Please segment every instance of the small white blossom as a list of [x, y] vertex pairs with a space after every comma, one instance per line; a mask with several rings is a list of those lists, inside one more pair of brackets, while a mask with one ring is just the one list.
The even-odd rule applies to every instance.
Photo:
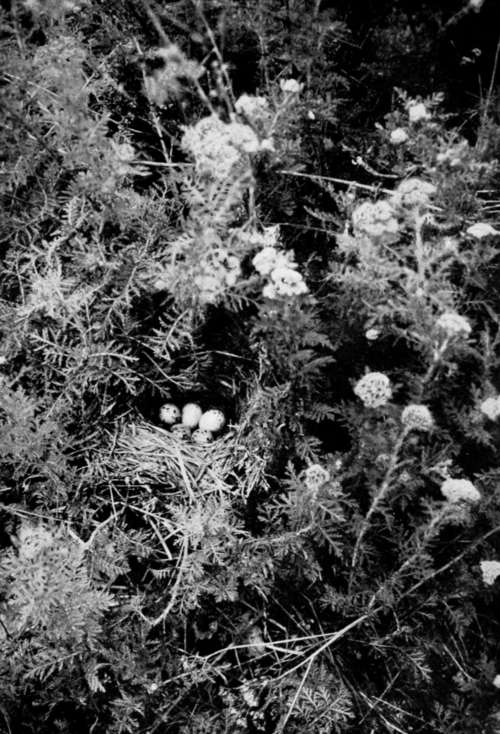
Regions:
[[392, 390], [390, 380], [385, 374], [378, 372], [370, 372], [363, 376], [356, 384], [353, 391], [362, 401], [366, 407], [371, 407], [375, 408], [384, 406], [392, 397]]
[[275, 268], [283, 268], [294, 269], [298, 266], [293, 261], [292, 256], [288, 253], [282, 251], [272, 246], [266, 246], [255, 255], [252, 261], [252, 263], [257, 271], [262, 275], [269, 275]]
[[469, 153], [469, 145], [467, 141], [464, 141], [443, 150], [436, 155], [436, 162], [439, 164], [446, 164], [451, 167], [455, 168], [463, 163], [465, 158]]
[[242, 155], [256, 153], [261, 147], [257, 136], [250, 126], [237, 122], [225, 123], [216, 115], [211, 115], [202, 119], [194, 125], [184, 128], [184, 134], [181, 142], [182, 146], [194, 159], [196, 170], [200, 173], [216, 178], [226, 178], [237, 164], [242, 163]]
[[495, 581], [500, 575], [500, 561], [481, 561], [480, 566], [482, 574], [483, 582], [487, 585], [493, 585]]
[[495, 687], [500, 689], [500, 674], [497, 674], [493, 680], [492, 683]]
[[393, 209], [387, 201], [380, 201], [375, 203], [368, 202], [364, 202], [355, 209], [352, 216], [353, 227], [356, 234], [365, 235], [372, 237], [379, 237], [396, 234], [399, 228], [397, 220]]
[[211, 273], [207, 272], [195, 276], [193, 281], [198, 291], [198, 295], [201, 303], [207, 304], [211, 304], [216, 302], [218, 298], [224, 290], [224, 284], [222, 279], [219, 274], [215, 272]]
[[210, 253], [210, 257], [199, 264], [200, 271], [194, 276], [193, 281], [197, 288], [199, 298], [201, 303], [215, 303], [225, 292], [229, 288], [234, 286], [241, 272], [240, 260], [235, 255], [229, 255], [227, 251], [222, 248], [220, 248], [214, 252]]
[[416, 404], [412, 404], [405, 407], [402, 412], [401, 418], [403, 426], [408, 430], [413, 430], [428, 431], [432, 429], [434, 423], [432, 415], [428, 408], [424, 405]]
[[390, 134], [390, 142], [395, 145], [399, 145], [405, 143], [409, 138], [407, 132], [402, 128], [397, 128], [392, 130]]
[[310, 492], [315, 493], [330, 479], [330, 473], [323, 467], [319, 464], [311, 464], [304, 472], [304, 482], [306, 487]]
[[392, 205], [396, 207], [409, 208], [423, 208], [429, 205], [430, 197], [435, 194], [437, 190], [434, 185], [420, 179], [413, 177], [401, 182], [395, 190], [391, 198]]
[[430, 119], [431, 116], [426, 107], [423, 103], [413, 103], [409, 105], [408, 110], [409, 119], [411, 123], [416, 123], [421, 121]]
[[461, 337], [459, 336], [467, 337], [471, 334], [472, 328], [468, 320], [455, 312], [449, 311], [441, 315], [436, 322], [436, 328], [437, 328], [445, 332], [448, 337]]
[[299, 94], [303, 87], [303, 85], [299, 83], [296, 79], [290, 78], [288, 79], [284, 79], [280, 80], [280, 87], [283, 92], [287, 94]]
[[247, 94], [243, 94], [235, 101], [235, 108], [237, 113], [246, 117], [251, 122], [256, 122], [266, 117], [269, 113], [269, 105], [267, 99], [261, 96], [252, 96]]
[[235, 147], [249, 154], [253, 154], [259, 151], [260, 147], [260, 144], [256, 134], [251, 127], [237, 122], [233, 122], [228, 124], [230, 140]]
[[485, 0], [469, 0], [469, 7], [476, 12], [478, 12], [481, 8], [484, 3]]
[[381, 333], [380, 329], [376, 328], [369, 328], [365, 333], [365, 338], [369, 341], [374, 341], [378, 339]]
[[441, 492], [448, 501], [452, 503], [467, 502], [475, 503], [481, 500], [481, 495], [473, 483], [466, 479], [460, 479], [448, 478], [441, 484]]
[[497, 234], [500, 234], [500, 232], [494, 228], [491, 224], [487, 223], [476, 223], [476, 224], [469, 226], [466, 232], [471, 236], [480, 239]]
[[266, 285], [263, 290], [263, 295], [268, 298], [272, 299], [283, 296], [296, 296], [304, 294], [308, 292], [308, 288], [303, 279], [301, 274], [287, 266], [278, 266], [271, 273], [271, 282]]
[[497, 420], [500, 416], [500, 396], [486, 398], [486, 399], [481, 402], [479, 409], [483, 414], [493, 421]]
[[274, 246], [278, 243], [280, 232], [280, 224], [272, 225], [263, 228], [263, 241], [264, 245], [270, 245]]
[[261, 141], [260, 146], [260, 150], [263, 151], [274, 152], [275, 150], [274, 143], [272, 139], [273, 138], [266, 138]]

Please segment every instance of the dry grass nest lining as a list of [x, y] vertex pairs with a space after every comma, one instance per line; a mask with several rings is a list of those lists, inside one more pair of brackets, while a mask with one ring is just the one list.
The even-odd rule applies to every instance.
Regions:
[[113, 455], [113, 462], [116, 468], [134, 482], [148, 481], [162, 482], [184, 486], [189, 492], [195, 487], [206, 485], [207, 489], [233, 492], [237, 488], [237, 493], [246, 498], [254, 488], [264, 480], [265, 462], [247, 448], [239, 430], [230, 431], [208, 444], [201, 445], [182, 439], [169, 431], [144, 421], [127, 425], [117, 438]]

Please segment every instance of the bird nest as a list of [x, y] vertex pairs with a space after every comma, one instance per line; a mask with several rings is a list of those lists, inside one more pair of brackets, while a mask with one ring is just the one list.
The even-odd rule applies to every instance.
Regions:
[[172, 490], [183, 489], [194, 497], [202, 491], [237, 492], [245, 499], [262, 477], [264, 466], [259, 463], [258, 457], [246, 448], [237, 430], [230, 431], [210, 443], [200, 445], [185, 439], [163, 428], [144, 422], [139, 422], [125, 426], [116, 441], [113, 453], [113, 463], [118, 471], [130, 484], [159, 485]]

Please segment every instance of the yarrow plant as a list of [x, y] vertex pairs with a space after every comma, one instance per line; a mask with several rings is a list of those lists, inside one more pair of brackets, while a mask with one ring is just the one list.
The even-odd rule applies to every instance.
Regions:
[[466, 233], [470, 236], [480, 240], [484, 238], [500, 234], [498, 230], [489, 223], [480, 222], [472, 225], [467, 228]]
[[391, 237], [397, 233], [399, 229], [398, 222], [393, 209], [389, 203], [385, 201], [380, 201], [375, 203], [365, 202], [355, 209], [352, 216], [353, 227], [356, 234], [365, 235], [375, 238]]
[[298, 94], [302, 91], [303, 85], [299, 83], [296, 79], [292, 78], [284, 79], [280, 80], [280, 88], [285, 94], [289, 94], [293, 95]]
[[392, 399], [392, 388], [390, 380], [385, 374], [378, 372], [369, 372], [360, 379], [354, 387], [353, 391], [360, 399], [366, 407], [373, 408], [377, 408], [385, 406]]
[[210, 115], [192, 126], [186, 127], [181, 143], [183, 147], [194, 159], [196, 171], [200, 174], [217, 179], [224, 179], [231, 175], [236, 167], [244, 165], [243, 156], [258, 153], [260, 145], [259, 139], [251, 127], [238, 122], [225, 123], [217, 115]]
[[315, 493], [327, 482], [330, 480], [330, 472], [319, 464], [312, 464], [304, 470], [304, 482], [307, 488], [310, 492]]
[[480, 412], [492, 421], [496, 421], [500, 416], [500, 396], [491, 396], [485, 399], [480, 403], [479, 408]]
[[414, 430], [426, 432], [431, 430], [434, 425], [434, 421], [431, 412], [425, 405], [411, 404], [404, 408], [401, 415], [401, 420], [404, 427], [409, 431]]
[[395, 208], [418, 210], [422, 210], [428, 207], [431, 198], [437, 191], [436, 186], [426, 181], [416, 178], [409, 178], [398, 185], [393, 194], [390, 200], [391, 204]]
[[308, 293], [308, 288], [303, 279], [302, 275], [295, 270], [287, 266], [278, 266], [273, 269], [270, 274], [270, 282], [264, 286], [262, 293], [265, 298], [274, 299], [282, 297], [291, 297], [303, 295]]
[[365, 334], [365, 338], [370, 342], [375, 341], [379, 338], [381, 334], [381, 330], [375, 327], [366, 330]]
[[276, 228], [267, 228], [263, 235], [251, 238], [251, 242], [255, 243], [261, 239], [264, 243], [270, 240], [275, 244], [267, 244], [252, 258], [252, 264], [260, 275], [268, 276], [270, 280], [264, 287], [262, 292], [264, 297], [269, 299], [288, 298], [308, 293], [308, 288], [302, 276], [297, 270], [297, 265], [294, 260], [293, 254], [279, 249], [276, 245], [278, 233]]
[[432, 117], [430, 114], [424, 103], [411, 100], [408, 105], [408, 115], [410, 122], [414, 124], [417, 123], [428, 120]]
[[472, 330], [470, 322], [464, 317], [457, 313], [452, 311], [449, 311], [442, 314], [436, 321], [436, 329], [443, 332], [448, 338], [466, 338], [471, 334]]
[[390, 134], [390, 142], [396, 145], [400, 145], [406, 142], [409, 138], [408, 134], [404, 128], [397, 128], [392, 130]]
[[458, 503], [462, 502], [469, 503], [478, 503], [481, 499], [481, 495], [479, 491], [471, 481], [466, 479], [461, 479], [447, 478], [442, 484], [440, 488], [441, 492], [450, 503]]
[[265, 97], [243, 94], [235, 101], [235, 109], [238, 114], [247, 119], [250, 124], [258, 128], [269, 123], [271, 112], [268, 100]]
[[266, 246], [256, 254], [252, 260], [252, 264], [260, 275], [269, 276], [276, 268], [285, 268], [289, 270], [294, 270], [298, 267], [293, 258], [293, 254], [280, 250], [273, 246]]
[[483, 581], [486, 585], [491, 586], [493, 585], [498, 577], [500, 577], [500, 561], [492, 561], [484, 560], [480, 562], [480, 567]]
[[215, 303], [225, 291], [235, 285], [241, 272], [240, 262], [238, 258], [222, 249], [212, 252], [200, 262], [199, 271], [194, 277], [194, 282], [198, 289], [200, 299], [202, 303]]

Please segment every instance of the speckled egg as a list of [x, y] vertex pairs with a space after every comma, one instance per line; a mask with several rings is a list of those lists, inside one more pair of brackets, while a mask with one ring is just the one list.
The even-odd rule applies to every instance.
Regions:
[[179, 408], [173, 403], [166, 403], [161, 407], [160, 412], [160, 420], [164, 423], [171, 426], [179, 422], [181, 415]]
[[214, 433], [221, 431], [224, 426], [225, 426], [226, 420], [223, 412], [217, 409], [211, 409], [202, 414], [199, 423], [199, 428]]
[[198, 444], [202, 445], [210, 443], [213, 439], [212, 433], [210, 431], [198, 428], [193, 433], [191, 437], [193, 441]]
[[191, 433], [190, 429], [186, 426], [179, 423], [171, 427], [171, 433], [175, 435], [178, 439], [185, 440], [190, 439]]
[[182, 412], [182, 424], [191, 429], [195, 429], [198, 425], [202, 414], [202, 409], [198, 404], [194, 403], [188, 403], [183, 406]]

